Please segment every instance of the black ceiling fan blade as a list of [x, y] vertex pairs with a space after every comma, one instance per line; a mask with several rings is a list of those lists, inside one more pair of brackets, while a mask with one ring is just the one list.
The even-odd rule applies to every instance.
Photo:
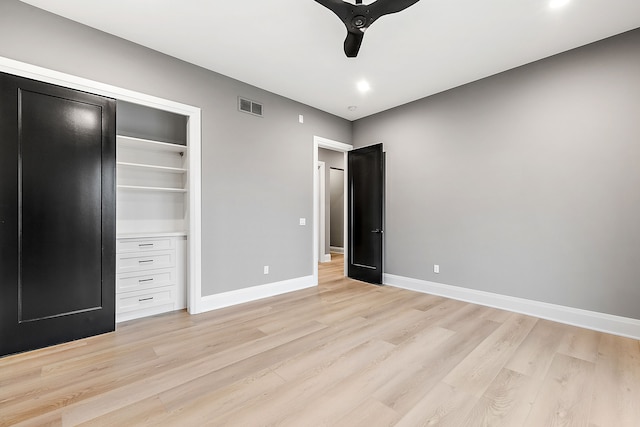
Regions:
[[344, 51], [347, 57], [355, 57], [357, 56], [363, 39], [364, 33], [359, 31], [357, 32], [348, 32], [346, 38], [344, 42]]
[[378, 0], [368, 6], [372, 9], [371, 10], [372, 14], [376, 19], [382, 16], [402, 11], [411, 6], [420, 0]]
[[350, 18], [350, 7], [354, 6], [341, 0], [314, 0], [318, 3], [322, 5], [333, 12], [346, 24]]

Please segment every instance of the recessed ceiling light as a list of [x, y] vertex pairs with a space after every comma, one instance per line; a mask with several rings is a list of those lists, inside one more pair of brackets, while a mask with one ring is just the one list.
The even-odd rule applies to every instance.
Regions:
[[358, 90], [362, 93], [366, 93], [367, 92], [371, 89], [370, 84], [365, 80], [363, 80], [359, 82], [358, 81], [357, 86]]
[[550, 0], [549, 5], [550, 8], [555, 9], [560, 8], [566, 5], [571, 1], [569, 0]]

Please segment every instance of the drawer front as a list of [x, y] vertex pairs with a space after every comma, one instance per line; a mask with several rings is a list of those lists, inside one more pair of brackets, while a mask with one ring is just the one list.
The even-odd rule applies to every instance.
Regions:
[[174, 239], [170, 238], [151, 238], [147, 239], [117, 239], [116, 251], [117, 253], [136, 252], [140, 252], [154, 250], [167, 250], [174, 249]]
[[117, 266], [116, 271], [118, 274], [123, 273], [163, 268], [171, 268], [175, 266], [175, 251], [157, 251], [159, 252], [154, 252], [134, 254], [117, 254]]
[[168, 311], [175, 309], [176, 293], [176, 286], [169, 286], [166, 287], [137, 292], [132, 292], [121, 294], [116, 296], [116, 313], [124, 313], [137, 310], [142, 310], [165, 305]]
[[116, 293], [128, 292], [163, 286], [174, 285], [177, 283], [176, 273], [176, 269], [166, 269], [162, 270], [152, 270], [140, 272], [124, 274], [119, 274], [116, 278]]

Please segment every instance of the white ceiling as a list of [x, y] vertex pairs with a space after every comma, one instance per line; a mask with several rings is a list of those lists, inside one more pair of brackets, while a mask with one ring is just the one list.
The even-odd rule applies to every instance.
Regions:
[[[27, 3], [98, 29], [345, 118], [353, 120], [623, 32], [640, 27], [640, 0], [573, 0], [561, 9], [550, 9], [548, 0], [421, 0], [403, 12], [382, 17], [367, 30], [358, 58], [347, 58], [342, 51], [346, 30], [335, 14], [312, 0], [22, 0]], [[355, 84], [363, 79], [370, 83], [371, 89], [366, 95], [359, 92]], [[356, 111], [349, 111], [348, 106], [357, 106]]]

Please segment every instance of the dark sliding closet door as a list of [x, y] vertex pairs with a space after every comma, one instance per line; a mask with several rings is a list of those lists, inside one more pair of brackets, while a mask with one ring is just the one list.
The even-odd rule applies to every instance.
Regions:
[[10, 75], [0, 73], [0, 356], [33, 349], [111, 331], [115, 329], [115, 250], [115, 100]]

